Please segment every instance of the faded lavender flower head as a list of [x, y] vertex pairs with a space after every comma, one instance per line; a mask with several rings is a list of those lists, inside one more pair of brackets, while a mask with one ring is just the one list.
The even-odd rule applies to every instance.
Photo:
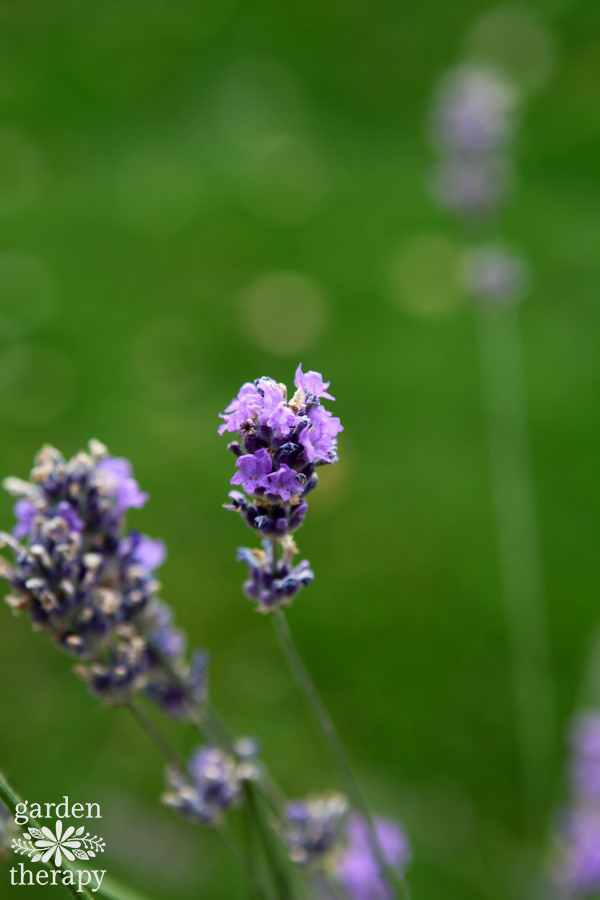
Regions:
[[[335, 869], [335, 877], [345, 890], [350, 900], [390, 900], [394, 896], [382, 879], [380, 866], [369, 839], [368, 827], [364, 819], [356, 815], [351, 815], [347, 827], [347, 843], [337, 859]], [[375, 820], [375, 831], [381, 855], [389, 867], [396, 871], [399, 878], [403, 877], [411, 857], [410, 849], [406, 835], [399, 823], [379, 818]]]
[[[230, 482], [244, 490], [231, 490], [226, 508], [240, 513], [248, 525], [266, 539], [261, 550], [239, 549], [238, 558], [249, 566], [249, 577], [245, 585], [246, 594], [264, 612], [289, 603], [300, 588], [312, 582], [313, 574], [307, 561], [294, 565], [293, 559], [298, 550], [290, 535], [303, 523], [307, 508], [306, 497], [318, 484], [317, 467], [337, 462], [337, 436], [343, 429], [339, 420], [320, 401], [334, 399], [328, 391], [329, 385], [318, 372], [303, 372], [301, 363], [295, 373], [295, 392], [289, 401], [286, 387], [265, 376], [243, 385], [236, 397], [221, 416], [223, 423], [219, 428], [219, 434], [230, 432], [239, 438], [228, 445], [236, 457], [236, 470]], [[276, 558], [274, 545], [276, 538], [282, 549], [281, 560]]]
[[490, 68], [468, 65], [455, 68], [444, 77], [433, 100], [430, 122], [430, 137], [439, 157], [429, 176], [429, 186], [434, 201], [464, 219], [480, 219], [490, 216], [499, 208], [512, 184], [512, 166], [509, 154], [516, 128], [518, 100], [515, 90], [500, 73]]
[[504, 246], [500, 243], [492, 243], [467, 248], [463, 253], [460, 262], [460, 276], [463, 288], [472, 299], [485, 305], [504, 307], [518, 302], [526, 296], [531, 280], [530, 268], [524, 259]]
[[496, 70], [482, 66], [462, 65], [447, 73], [442, 80], [433, 102], [430, 125], [431, 138], [437, 149], [442, 153], [479, 157], [499, 152], [510, 142], [514, 134], [517, 109], [517, 96], [513, 87]]
[[288, 804], [284, 811], [285, 818], [283, 836], [290, 858], [294, 863], [304, 866], [322, 865], [328, 854], [339, 846], [341, 840], [344, 821], [348, 810], [347, 800], [337, 793], [324, 796], [314, 797], [304, 801], [294, 801]]
[[135, 692], [143, 690], [168, 713], [177, 716], [187, 715], [188, 700], [203, 701], [206, 689], [206, 656], [203, 652], [186, 661], [184, 635], [173, 626], [171, 610], [157, 597], [160, 586], [154, 571], [165, 559], [164, 544], [125, 527], [126, 510], [143, 506], [147, 498], [134, 479], [129, 461], [109, 456], [104, 445], [92, 440], [88, 449], [67, 460], [55, 449], [46, 445], [37, 455], [30, 482], [8, 477], [3, 485], [16, 498], [14, 534], [0, 534], [0, 544], [12, 550], [13, 562], [1, 561], [0, 573], [10, 584], [11, 592], [6, 600], [15, 612], [27, 611], [36, 630], [46, 631], [58, 647], [78, 659], [77, 671], [87, 680], [93, 693], [111, 702], [126, 703]]
[[556, 870], [556, 881], [562, 892], [571, 900], [581, 900], [595, 896], [600, 892], [600, 712], [588, 711], [578, 715], [572, 727], [570, 745], [571, 755], [569, 771], [570, 791], [570, 804], [562, 818], [558, 842], [558, 858]]
[[169, 790], [163, 796], [163, 802], [174, 809], [184, 818], [206, 825], [219, 825], [226, 811], [240, 800], [243, 781], [248, 772], [247, 766], [241, 764], [233, 757], [215, 747], [202, 747], [192, 755], [185, 773], [176, 768], [172, 767], [167, 770], [167, 779]]

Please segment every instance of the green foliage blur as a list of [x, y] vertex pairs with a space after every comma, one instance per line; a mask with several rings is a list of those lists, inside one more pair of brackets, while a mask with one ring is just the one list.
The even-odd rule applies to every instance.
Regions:
[[[547, 753], [548, 791], [532, 805], [521, 777], [509, 643], [496, 544], [474, 313], [446, 274], [463, 237], [427, 196], [427, 107], [438, 77], [462, 58], [471, 27], [495, 8], [483, 2], [255, 2], [22, 0], [0, 4], [0, 473], [26, 476], [38, 446], [49, 441], [70, 456], [94, 436], [131, 461], [152, 501], [129, 522], [168, 544], [162, 590], [192, 642], [210, 648], [212, 699], [238, 733], [259, 735], [266, 760], [289, 796], [336, 786], [326, 757], [280, 658], [269, 620], [256, 614], [240, 592], [244, 571], [233, 561], [236, 547], [254, 539], [239, 518], [221, 509], [234, 462], [216, 433], [218, 415], [244, 381], [266, 373], [290, 385], [298, 360], [330, 377], [342, 423], [339, 465], [323, 472], [298, 542], [318, 577], [291, 608], [289, 620], [378, 811], [404, 820], [415, 851], [409, 878], [415, 900], [497, 900], [526, 897], [536, 868], [548, 858], [550, 824], [563, 794], [564, 729], [579, 701], [597, 614], [600, 427], [595, 419], [599, 382], [600, 205], [598, 201], [600, 8], [595, 0], [547, 0], [526, 8], [541, 43], [515, 52], [540, 81], [527, 97], [518, 147], [518, 188], [502, 219], [502, 234], [527, 257], [534, 273], [533, 291], [517, 313], [522, 334], [558, 728]], [[241, 880], [212, 834], [181, 824], [157, 800], [163, 786], [162, 761], [124, 711], [101, 709], [71, 672], [71, 663], [6, 608], [0, 615], [0, 766], [26, 798], [38, 801], [100, 802], [107, 871], [154, 899], [243, 897]], [[194, 735], [164, 723], [180, 750], [192, 749]], [[1, 527], [11, 527], [11, 502], [1, 496]], [[41, 897], [60, 896], [59, 888], [28, 889]], [[6, 867], [0, 873], [0, 897], [9, 889]]]

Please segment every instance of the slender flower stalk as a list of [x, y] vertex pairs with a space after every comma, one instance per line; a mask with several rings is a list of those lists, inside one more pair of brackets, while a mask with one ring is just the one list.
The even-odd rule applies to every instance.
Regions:
[[[326, 409], [322, 401], [334, 401], [321, 374], [314, 371], [304, 372], [300, 363], [295, 374], [295, 392], [289, 401], [286, 387], [265, 376], [245, 384], [223, 414], [219, 434], [229, 432], [238, 436], [228, 447], [236, 458], [236, 471], [231, 479], [232, 484], [244, 489], [231, 491], [225, 508], [239, 513], [249, 527], [262, 538], [262, 549], [240, 548], [236, 557], [248, 566], [249, 573], [243, 589], [260, 613], [271, 614], [283, 654], [299, 689], [305, 698], [352, 805], [364, 822], [368, 843], [386, 898], [393, 895], [393, 885], [399, 883], [407, 890], [402, 872], [385, 858], [366, 799], [331, 718], [295, 645], [283, 610], [301, 590], [314, 580], [309, 561], [293, 562], [298, 550], [292, 534], [302, 525], [307, 511], [307, 496], [318, 484], [317, 468], [337, 461], [337, 436], [343, 429], [339, 419]], [[313, 853], [303, 858], [290, 857], [301, 864], [311, 864]], [[307, 819], [313, 829], [318, 826], [308, 806]], [[320, 844], [316, 859], [328, 855]]]
[[527, 294], [530, 282], [529, 265], [501, 241], [498, 214], [509, 196], [514, 172], [513, 146], [520, 114], [520, 96], [506, 76], [492, 67], [464, 65], [452, 69], [442, 80], [433, 99], [429, 132], [436, 157], [429, 184], [433, 199], [459, 222], [469, 243], [462, 253], [458, 268], [459, 286], [475, 307], [481, 377], [500, 571], [506, 608], [514, 682], [516, 727], [521, 760], [525, 808], [530, 815], [548, 787], [549, 761], [555, 741], [554, 710], [544, 583], [535, 505], [521, 342], [516, 306]]

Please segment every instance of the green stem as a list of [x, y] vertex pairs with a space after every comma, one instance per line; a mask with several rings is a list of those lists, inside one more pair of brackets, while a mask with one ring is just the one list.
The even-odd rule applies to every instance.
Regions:
[[[177, 753], [171, 746], [149, 716], [145, 712], [142, 707], [132, 700], [126, 705], [138, 723], [164, 757], [168, 764], [175, 767], [180, 771], [185, 771], [185, 765]], [[232, 856], [250, 880], [255, 885], [261, 896], [265, 897], [269, 896], [257, 881], [253, 872], [247, 865], [245, 861], [229, 837], [223, 829], [217, 827], [216, 831]]]
[[400, 882], [405, 895], [408, 896], [407, 884], [388, 866], [378, 842], [373, 817], [361, 786], [340, 739], [332, 719], [297, 649], [283, 611], [277, 608], [273, 615], [275, 630], [285, 658], [298, 687], [311, 711], [326, 748], [330, 755], [338, 772], [341, 781], [352, 805], [365, 820], [372, 852], [377, 860], [382, 876], [393, 884]]
[[[3, 775], [0, 772], [0, 799], [8, 809], [14, 817], [16, 814], [16, 807], [23, 802]], [[89, 892], [84, 888], [80, 891], [76, 889], [74, 884], [64, 884], [61, 880], [61, 883], [70, 895], [80, 900], [81, 895], [91, 900]], [[54, 870], [61, 872], [66, 869], [70, 871], [75, 875], [77, 871], [66, 862], [60, 868], [52, 863], [45, 863], [41, 863], [49, 872]], [[41, 829], [40, 823], [36, 820], [30, 817], [29, 820], [35, 828]], [[97, 893], [102, 896], [100, 892]]]
[[254, 786], [247, 781], [244, 786], [247, 804], [255, 821], [259, 838], [262, 844], [266, 860], [272, 872], [276, 887], [276, 900], [292, 900], [293, 895], [285, 867], [281, 863], [279, 855], [273, 844], [269, 830], [263, 819], [255, 793]]
[[142, 729], [170, 765], [180, 770], [185, 768], [184, 764], [175, 750], [164, 737], [153, 721], [146, 713], [144, 709], [134, 700], [130, 700], [127, 707]]

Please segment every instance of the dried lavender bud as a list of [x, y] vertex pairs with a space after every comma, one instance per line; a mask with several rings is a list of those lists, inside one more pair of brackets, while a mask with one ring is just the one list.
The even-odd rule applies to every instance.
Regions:
[[317, 866], [323, 864], [326, 857], [340, 845], [344, 821], [348, 808], [347, 802], [343, 796], [336, 794], [312, 798], [305, 801], [295, 801], [288, 804], [285, 809], [285, 820], [283, 830], [283, 840], [286, 845], [290, 859], [296, 864], [304, 866]]
[[[337, 462], [337, 436], [343, 430], [339, 418], [335, 417], [322, 405], [321, 400], [334, 400], [320, 372], [303, 372], [301, 363], [295, 373], [295, 393], [289, 401], [286, 387], [267, 377], [243, 385], [236, 397], [221, 416], [224, 421], [218, 430], [220, 434], [237, 432], [239, 440], [229, 444], [236, 457], [234, 474], [230, 482], [246, 491], [231, 491], [225, 508], [239, 512], [249, 526], [272, 542], [263, 542], [264, 550], [239, 549], [238, 558], [248, 564], [250, 572], [245, 587], [246, 594], [265, 612], [287, 604], [298, 591], [312, 581], [314, 577], [307, 560], [293, 566], [292, 561], [296, 548], [288, 536], [302, 525], [307, 511], [306, 497], [318, 484], [316, 467]], [[275, 539], [283, 549], [282, 559], [273, 559]]]
[[[349, 900], [393, 900], [394, 895], [382, 880], [381, 867], [373, 851], [366, 822], [360, 816], [352, 815], [347, 824], [346, 844], [335, 862], [335, 878], [343, 887], [347, 893]], [[375, 819], [375, 832], [382, 857], [390, 868], [396, 871], [399, 877], [403, 877], [410, 860], [410, 850], [405, 832], [398, 823], [382, 819]]]
[[190, 760], [185, 773], [173, 768], [167, 769], [168, 792], [163, 795], [163, 802], [174, 809], [184, 818], [208, 825], [214, 826], [220, 823], [226, 811], [240, 800], [243, 776], [237, 760], [215, 747], [202, 747], [194, 753]]
[[[165, 558], [164, 544], [125, 527], [125, 512], [142, 506], [148, 498], [134, 479], [129, 461], [109, 456], [105, 446], [92, 440], [87, 451], [67, 460], [54, 448], [45, 446], [36, 457], [30, 483], [10, 477], [3, 484], [17, 499], [15, 507], [16, 525], [12, 535], [0, 534], [0, 543], [12, 551], [13, 565], [4, 560], [0, 565], [0, 575], [10, 583], [11, 593], [6, 600], [15, 612], [27, 611], [35, 628], [47, 632], [58, 647], [80, 660], [76, 671], [87, 680], [93, 693], [112, 703], [125, 703], [137, 692], [143, 690], [163, 709], [174, 716], [190, 715], [190, 704], [205, 700], [207, 656], [201, 653], [185, 660], [185, 636], [173, 626], [171, 611], [158, 599], [159, 584], [154, 574]], [[165, 660], [177, 678], [165, 672]]]

